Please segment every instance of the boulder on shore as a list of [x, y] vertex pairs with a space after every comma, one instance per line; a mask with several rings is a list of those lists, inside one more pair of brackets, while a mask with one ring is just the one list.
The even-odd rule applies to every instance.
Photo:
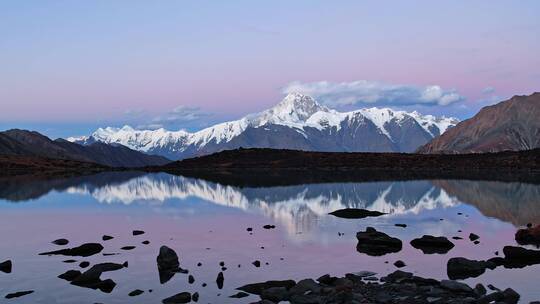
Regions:
[[520, 229], [516, 232], [515, 237], [516, 242], [521, 245], [534, 245], [539, 246], [540, 244], [540, 225], [535, 226], [537, 227], [532, 227], [532, 226], [525, 229]]

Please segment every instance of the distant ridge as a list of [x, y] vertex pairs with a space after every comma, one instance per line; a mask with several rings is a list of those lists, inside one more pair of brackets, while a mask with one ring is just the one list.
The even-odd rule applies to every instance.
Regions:
[[163, 157], [145, 154], [120, 145], [113, 145], [102, 143], [96, 143], [85, 146], [69, 142], [62, 139], [52, 140], [45, 136], [37, 132], [17, 129], [12, 129], [0, 133], [0, 155], [9, 156], [18, 156], [65, 160], [89, 163], [94, 163], [111, 167], [138, 167], [163, 165], [171, 161]]
[[335, 152], [313, 152], [279, 149], [237, 149], [220, 152], [210, 155], [173, 162], [164, 166], [153, 168], [158, 171], [173, 171], [204, 170], [262, 170], [285, 169], [362, 170], [366, 169], [383, 171], [387, 170], [402, 171], [436, 171], [440, 172], [488, 170], [533, 171], [540, 172], [540, 149], [525, 151], [476, 154], [453, 154], [449, 155], [431, 154], [385, 153], [365, 153], [355, 152], [351, 153]]
[[510, 99], [491, 106], [484, 107], [473, 117], [461, 122], [445, 133], [418, 149], [418, 153], [476, 153], [526, 150], [540, 148], [540, 93], [536, 92], [528, 96], [515, 96]]
[[238, 120], [221, 123], [193, 133], [182, 131], [168, 131], [164, 129], [150, 130], [136, 130], [128, 126], [121, 128], [100, 128], [89, 136], [68, 138], [69, 141], [84, 144], [99, 142], [121, 144], [142, 152], [160, 155], [173, 159], [184, 159], [242, 147], [251, 148], [268, 148], [291, 149], [310, 151], [354, 152], [411, 152], [456, 124], [458, 120], [454, 118], [438, 117], [413, 112], [397, 111], [387, 108], [369, 108], [346, 112], [338, 112], [320, 104], [311, 97], [297, 93], [291, 93], [275, 106], [262, 112], [246, 116]]

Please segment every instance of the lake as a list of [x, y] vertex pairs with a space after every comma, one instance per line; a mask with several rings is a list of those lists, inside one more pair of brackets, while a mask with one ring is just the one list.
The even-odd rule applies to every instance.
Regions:
[[[401, 269], [426, 277], [447, 279], [446, 264], [449, 258], [461, 256], [477, 260], [491, 258], [506, 245], [517, 245], [513, 237], [517, 229], [529, 223], [540, 224], [540, 186], [526, 183], [485, 181], [441, 180], [328, 183], [253, 187], [234, 185], [160, 173], [114, 172], [91, 176], [56, 179], [5, 179], [0, 184], [0, 262], [9, 259], [13, 260], [13, 273], [0, 273], [0, 298], [9, 303], [158, 303], [163, 299], [183, 291], [200, 293], [199, 303], [249, 303], [259, 299], [254, 296], [241, 299], [229, 299], [240, 285], [274, 279], [291, 279], [316, 278], [325, 274], [338, 275], [365, 270], [373, 271], [382, 276], [396, 270], [394, 261], [403, 260], [407, 265]], [[497, 268], [463, 281], [473, 286], [477, 283], [491, 284], [502, 289], [510, 287], [520, 293], [523, 304], [540, 298], [540, 264], [519, 269]], [[57, 276], [71, 269], [78, 269], [81, 261], [88, 261], [91, 265], [104, 262], [129, 263], [129, 267], [102, 274], [103, 279], [111, 278], [117, 284], [111, 293], [71, 285]], [[372, 227], [404, 241], [401, 252], [374, 257], [356, 251], [356, 232]], [[160, 284], [156, 259], [162, 244], [178, 252], [181, 267], [188, 270], [196, 281], [188, 283], [188, 274], [179, 273], [164, 284]], [[425, 254], [409, 245], [410, 241], [425, 234], [464, 238], [460, 240], [450, 239], [456, 246], [446, 254]], [[107, 256], [100, 254], [82, 258], [76, 257], [37, 255], [42, 252], [77, 246], [89, 242], [101, 243]], [[338, 218], [327, 213], [344, 208], [360, 208], [388, 213], [382, 216], [359, 219]], [[13, 300], [2, 299], [7, 293], [34, 289], [32, 294]], [[51, 241], [64, 237], [71, 242], [66, 246], [53, 245]], [[217, 288], [216, 277], [222, 271], [225, 279], [223, 289]], [[479, 244], [475, 244], [468, 239], [469, 233], [480, 235]], [[146, 291], [137, 297], [127, 296], [134, 289]], [[144, 230], [144, 234], [133, 236], [132, 230]], [[102, 241], [102, 235], [114, 236], [112, 240]], [[275, 229], [264, 229], [263, 225], [275, 225]], [[131, 250], [122, 250], [123, 246], [136, 246]], [[261, 262], [260, 268], [251, 263], [257, 260]], [[394, 224], [406, 224], [405, 229]], [[62, 262], [74, 258], [74, 263]], [[224, 262], [225, 271], [219, 263]]]

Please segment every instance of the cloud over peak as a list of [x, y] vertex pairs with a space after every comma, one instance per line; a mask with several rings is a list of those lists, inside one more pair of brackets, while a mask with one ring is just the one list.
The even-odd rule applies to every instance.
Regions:
[[285, 94], [296, 92], [312, 96], [321, 102], [328, 105], [339, 106], [361, 104], [388, 106], [400, 106], [421, 105], [446, 106], [466, 99], [453, 89], [444, 89], [437, 85], [422, 86], [394, 84], [363, 80], [358, 81], [337, 83], [324, 81], [305, 83], [296, 81], [288, 84], [283, 90]]

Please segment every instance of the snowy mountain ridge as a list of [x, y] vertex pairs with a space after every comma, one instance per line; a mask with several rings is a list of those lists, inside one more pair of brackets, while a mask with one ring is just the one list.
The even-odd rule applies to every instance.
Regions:
[[[133, 149], [148, 153], [157, 154], [176, 159], [207, 154], [227, 149], [241, 147], [274, 147], [278, 139], [276, 133], [282, 133], [282, 140], [276, 148], [289, 148], [305, 150], [338, 151], [366, 151], [387, 152], [392, 151], [409, 152], [410, 148], [401, 148], [404, 135], [400, 130], [405, 126], [409, 129], [413, 128], [415, 133], [422, 138], [418, 146], [443, 133], [458, 122], [456, 118], [437, 117], [416, 112], [395, 111], [388, 108], [369, 108], [346, 112], [339, 112], [321, 105], [311, 97], [297, 93], [291, 93], [275, 106], [262, 112], [245, 116], [238, 120], [220, 123], [193, 133], [185, 131], [169, 131], [164, 129], [150, 130], [136, 130], [129, 126], [118, 128], [99, 128], [89, 136], [68, 138], [69, 141], [86, 144], [98, 141], [121, 144]], [[357, 132], [364, 132], [363, 137], [372, 141], [383, 139], [384, 144], [359, 143], [360, 137]]]

